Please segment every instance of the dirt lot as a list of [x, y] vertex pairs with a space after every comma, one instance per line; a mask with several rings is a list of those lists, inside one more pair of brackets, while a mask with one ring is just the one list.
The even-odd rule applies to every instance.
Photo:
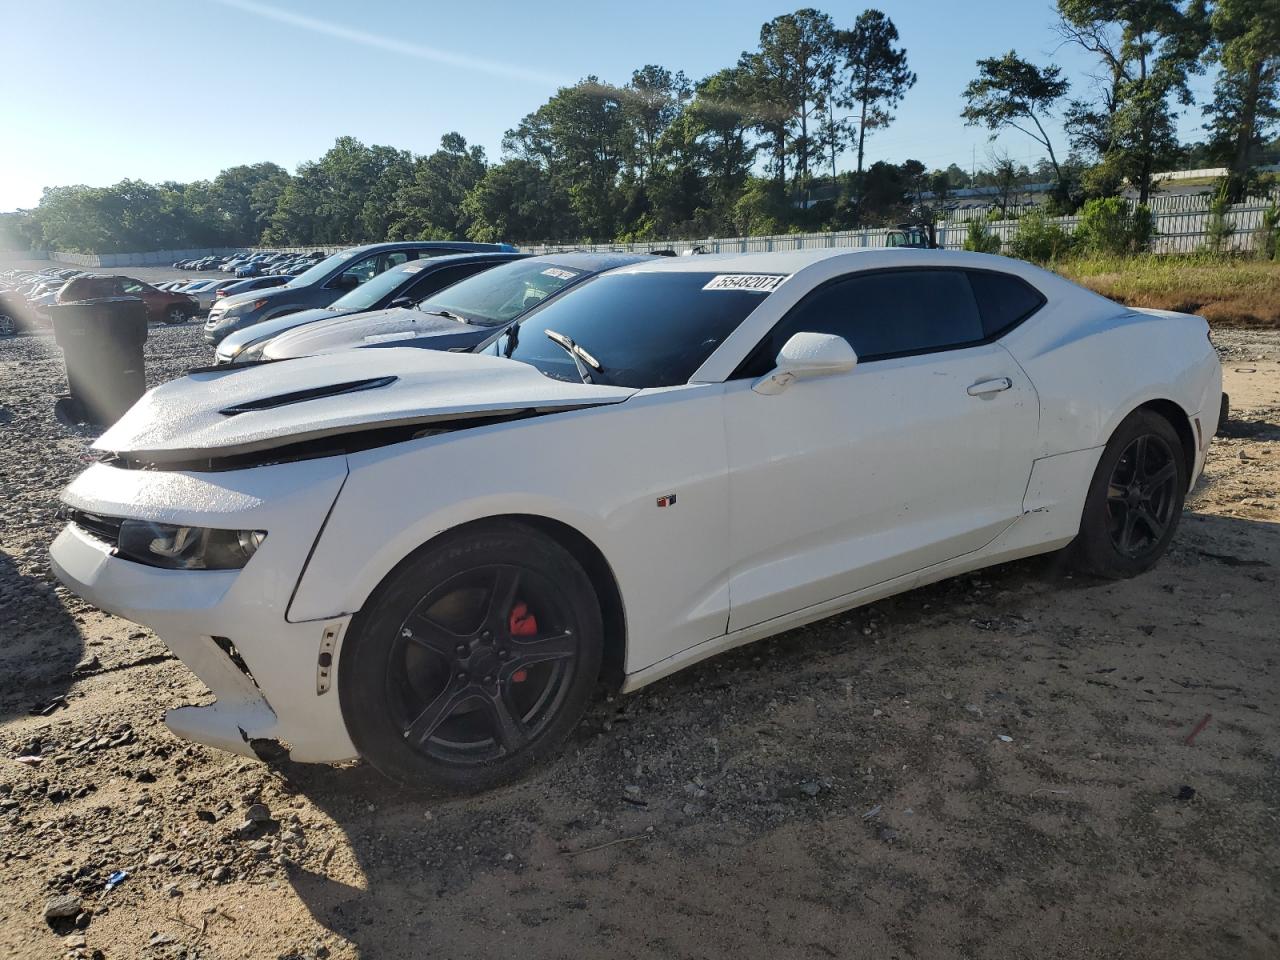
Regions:
[[[408, 797], [363, 767], [275, 769], [176, 741], [159, 722], [164, 709], [209, 695], [151, 633], [86, 606], [54, 584], [47, 563], [56, 491], [80, 468], [89, 436], [58, 427], [50, 413], [61, 370], [48, 337], [0, 341], [0, 878], [0, 955], [19, 957], [878, 957], [1280, 957], [1280, 591], [1280, 335], [1224, 331], [1216, 333], [1236, 413], [1189, 505], [1172, 552], [1150, 575], [1120, 585], [1060, 577], [1045, 560], [1018, 563], [906, 595], [721, 657], [626, 698], [599, 698], [563, 757], [516, 786], [470, 800]], [[155, 330], [147, 346], [152, 381], [167, 379], [209, 356], [194, 327]], [[66, 893], [70, 916], [45, 922], [46, 902]]]

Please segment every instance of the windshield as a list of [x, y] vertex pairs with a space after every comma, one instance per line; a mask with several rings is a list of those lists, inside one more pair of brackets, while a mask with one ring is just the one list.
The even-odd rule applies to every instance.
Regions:
[[354, 253], [354, 249], [348, 249], [331, 255], [318, 263], [303, 273], [297, 276], [285, 286], [298, 287], [307, 286], [324, 278], [330, 271], [351, 258]]
[[498, 266], [467, 278], [440, 291], [418, 304], [418, 309], [428, 312], [441, 312], [459, 316], [472, 323], [488, 326], [501, 326], [531, 309], [551, 294], [580, 279], [587, 271], [574, 267], [562, 266], [543, 260], [521, 260]]
[[375, 308], [384, 299], [394, 294], [399, 288], [412, 282], [413, 277], [424, 269], [425, 264], [418, 262], [411, 262], [400, 267], [387, 270], [373, 277], [335, 301], [328, 309], [339, 311], [357, 311]]
[[709, 286], [718, 276], [712, 273], [657, 272], [629, 274], [605, 274], [550, 302], [501, 334], [480, 351], [528, 363], [548, 377], [579, 383], [583, 378], [570, 350], [563, 346], [565, 337], [600, 366], [589, 370], [592, 382], [635, 388], [674, 386], [685, 383], [718, 346], [768, 295], [768, 291], [724, 285]]

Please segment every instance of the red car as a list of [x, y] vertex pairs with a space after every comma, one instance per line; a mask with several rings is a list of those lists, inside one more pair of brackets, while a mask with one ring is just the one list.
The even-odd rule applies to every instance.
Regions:
[[170, 323], [185, 323], [198, 313], [198, 303], [194, 297], [182, 293], [162, 291], [144, 282], [124, 276], [83, 275], [71, 279], [58, 291], [57, 300], [59, 304], [106, 297], [125, 296], [136, 296], [142, 299], [146, 307], [148, 320]]

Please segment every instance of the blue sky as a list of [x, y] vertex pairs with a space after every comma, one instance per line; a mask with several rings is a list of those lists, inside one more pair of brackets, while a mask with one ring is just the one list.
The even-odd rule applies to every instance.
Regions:
[[[567, 2], [560, 0], [397, 3], [269, 0], [0, 0], [0, 31], [5, 37], [5, 86], [0, 98], [0, 211], [36, 204], [43, 186], [77, 183], [105, 185], [129, 176], [152, 181], [209, 178], [228, 165], [271, 159], [289, 168], [318, 156], [342, 134], [424, 153], [436, 148], [441, 134], [455, 129], [498, 160], [502, 134], [562, 85], [593, 73], [608, 82], [625, 83], [633, 69], [651, 61], [698, 78], [734, 62], [742, 50], [754, 48], [762, 22], [795, 8], [777, 0], [671, 0]], [[1025, 58], [1060, 64], [1079, 91], [1087, 87], [1091, 60], [1056, 43], [1049, 0], [882, 0], [878, 5], [896, 22], [919, 81], [898, 111], [896, 123], [868, 140], [869, 161], [917, 158], [931, 167], [985, 160], [986, 132], [962, 125], [960, 91], [974, 73], [974, 60], [1016, 48]], [[1040, 155], [1031, 140], [1012, 133], [999, 140], [1019, 161]], [[860, 3], [817, 4], [846, 27], [866, 5]], [[1183, 138], [1200, 139], [1198, 106], [1180, 118]], [[1210, 83], [1202, 79], [1196, 86], [1203, 101]], [[1064, 140], [1055, 122], [1055, 145]]]

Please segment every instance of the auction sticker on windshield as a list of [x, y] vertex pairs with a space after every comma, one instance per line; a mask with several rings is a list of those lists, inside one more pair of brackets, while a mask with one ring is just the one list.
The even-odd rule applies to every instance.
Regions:
[[740, 274], [714, 276], [702, 289], [707, 290], [740, 290], [765, 293], [771, 292], [788, 277], [783, 275]]
[[550, 267], [541, 271], [542, 274], [558, 279], [569, 280], [577, 276], [576, 272], [554, 267]]

